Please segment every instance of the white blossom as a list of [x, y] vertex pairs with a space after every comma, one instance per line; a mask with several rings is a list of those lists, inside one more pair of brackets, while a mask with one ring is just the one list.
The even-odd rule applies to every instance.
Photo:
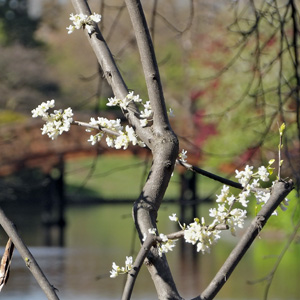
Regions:
[[224, 204], [218, 204], [218, 208], [210, 208], [209, 211], [209, 216], [213, 218], [214, 218], [214, 220], [213, 225], [223, 223], [225, 220], [228, 214], [228, 211]]
[[158, 248], [159, 254], [159, 256], [162, 256], [163, 253], [166, 253], [172, 251], [175, 246], [176, 246], [176, 241], [178, 240], [168, 240], [168, 237], [167, 239], [166, 237], [165, 242], [161, 243], [160, 244]]
[[113, 262], [112, 265], [112, 271], [110, 271], [110, 276], [111, 278], [115, 278], [119, 275], [121, 274], [125, 274], [129, 273], [129, 272], [133, 267], [133, 260], [132, 256], [126, 256], [125, 265], [125, 267], [121, 267], [115, 264], [117, 263]]
[[149, 234], [157, 235], [156, 234], [157, 229], [155, 228], [149, 228], [148, 230]]
[[227, 197], [229, 194], [229, 186], [225, 185], [223, 185], [220, 195], [216, 195], [217, 197], [216, 203], [217, 202], [226, 202]]
[[247, 216], [247, 212], [248, 211], [237, 208], [234, 208], [230, 213], [229, 217], [227, 218], [227, 222], [226, 222], [229, 226], [232, 234], [235, 235], [236, 229], [236, 227], [243, 228], [245, 220]]
[[146, 127], [148, 123], [148, 120], [146, 119], [140, 119], [140, 123], [142, 127]]
[[237, 199], [239, 200], [237, 201], [243, 205], [241, 206], [247, 207], [248, 205], [249, 200], [247, 200], [247, 197], [250, 196], [250, 192], [249, 190], [246, 190], [242, 191], [239, 195]]
[[125, 266], [127, 272], [131, 270], [133, 266], [133, 260], [132, 256], [127, 257], [126, 255]]
[[92, 33], [93, 29], [93, 22], [98, 23], [101, 21], [101, 15], [94, 13], [93, 14], [89, 16], [84, 14], [70, 14], [70, 18], [69, 18], [73, 23], [73, 25], [69, 25], [69, 26], [65, 28], [68, 30], [68, 34], [70, 34], [76, 29], [86, 28], [88, 32], [88, 33]]
[[235, 172], [236, 172], [236, 176], [235, 176], [244, 188], [246, 186], [251, 178], [252, 174], [253, 176], [253, 170], [252, 172], [253, 167], [248, 165], [247, 164], [244, 171], [240, 171], [240, 173], [237, 169]]
[[258, 204], [264, 204], [269, 200], [270, 196], [270, 192], [268, 191], [256, 191], [254, 194], [255, 197]]
[[120, 100], [115, 97], [111, 98], [108, 98], [108, 103], [105, 105], [110, 106], [115, 106], [119, 105], [119, 104], [121, 100]]
[[177, 218], [176, 213], [173, 213], [171, 217], [170, 215], [169, 218], [171, 221], [178, 222], [178, 216]]
[[[133, 128], [127, 125], [124, 130], [123, 126], [121, 124], [121, 119], [111, 120], [101, 117], [96, 118], [91, 118], [89, 124], [92, 127], [98, 127], [100, 130], [104, 128], [108, 129], [113, 133], [107, 133], [106, 142], [108, 147], [113, 147], [117, 149], [123, 148], [125, 150], [127, 149], [130, 143], [143, 147], [146, 145], [142, 141], [138, 139]], [[97, 142], [99, 142], [103, 136], [103, 132], [102, 132], [90, 137], [89, 141], [93, 146]], [[113, 134], [115, 131], [115, 135]]]
[[180, 160], [183, 162], [187, 162], [187, 156], [188, 158], [187, 153], [187, 151], [183, 149], [181, 153], [179, 155]]
[[112, 267], [112, 271], [110, 271], [111, 275], [109, 276], [112, 278], [116, 278], [119, 274], [121, 270], [121, 269], [118, 265], [117, 266], [115, 262], [113, 262]]
[[127, 135], [122, 132], [119, 136], [118, 135], [114, 141], [114, 147], [117, 149], [121, 149], [122, 147], [125, 151], [128, 147], [129, 143], [129, 139]]
[[269, 181], [269, 173], [266, 167], [262, 166], [258, 168], [258, 174], [260, 179], [265, 182], [268, 181]]
[[203, 254], [206, 252], [210, 253], [210, 248], [220, 237], [220, 231], [218, 230], [212, 230], [209, 228], [200, 224], [200, 222], [196, 221], [187, 226], [187, 227], [184, 231], [184, 238], [186, 242], [191, 243], [194, 245], [197, 244], [197, 251], [200, 252], [200, 250]]
[[141, 111], [140, 117], [143, 118], [150, 118], [152, 115], [153, 114], [151, 106], [150, 101], [147, 101], [144, 105], [143, 103], [144, 107], [144, 109], [145, 110]]
[[43, 135], [46, 134], [52, 139], [55, 139], [59, 135], [66, 131], [69, 131], [71, 124], [73, 121], [73, 113], [71, 108], [65, 109], [64, 111], [60, 109], [61, 110], [56, 110], [55, 109], [53, 113], [49, 113], [48, 110], [55, 107], [55, 100], [52, 99], [42, 103], [35, 109], [32, 110], [32, 118], [41, 117], [46, 122], [41, 129]]
[[33, 118], [40, 117], [44, 118], [44, 117], [48, 118], [48, 116], [49, 116], [47, 111], [55, 106], [55, 100], [53, 99], [51, 100], [46, 101], [48, 102], [42, 102], [37, 108], [32, 110], [32, 116]]

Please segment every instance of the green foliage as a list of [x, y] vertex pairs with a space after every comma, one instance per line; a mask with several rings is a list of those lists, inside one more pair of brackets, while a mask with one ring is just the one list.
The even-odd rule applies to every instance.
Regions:
[[0, 124], [4, 124], [11, 123], [18, 121], [22, 121], [25, 120], [25, 116], [24, 115], [13, 111], [7, 110], [0, 110]]

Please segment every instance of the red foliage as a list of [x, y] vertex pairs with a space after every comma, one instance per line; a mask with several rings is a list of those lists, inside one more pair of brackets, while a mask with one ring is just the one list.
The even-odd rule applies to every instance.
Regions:
[[219, 134], [218, 133], [215, 124], [211, 123], [205, 123], [203, 119], [205, 114], [205, 110], [201, 109], [195, 112], [193, 116], [193, 121], [195, 125], [195, 136], [194, 141], [197, 147], [201, 147], [203, 144], [210, 136]]

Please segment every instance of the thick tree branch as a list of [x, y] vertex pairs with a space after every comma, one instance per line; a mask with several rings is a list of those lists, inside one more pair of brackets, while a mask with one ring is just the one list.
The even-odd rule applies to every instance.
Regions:
[[[149, 98], [154, 115], [152, 129], [155, 138], [151, 141], [152, 145], [153, 163], [148, 177], [139, 199], [135, 202], [133, 210], [133, 215], [140, 239], [142, 239], [143, 235], [148, 233], [148, 229], [152, 228], [156, 228], [156, 223], [157, 213], [162, 201], [175, 165], [176, 158], [178, 154], [178, 141], [170, 126], [167, 115], [159, 72], [151, 38], [140, 1], [132, 0], [125, 0], [136, 37], [148, 91]], [[165, 255], [160, 257], [156, 248], [152, 247], [147, 258], [148, 260], [147, 267], [152, 277], [159, 299], [182, 299], [178, 292], [169, 267]]]
[[285, 198], [293, 188], [293, 183], [291, 180], [288, 182], [280, 181], [275, 183], [272, 189], [271, 193], [270, 198], [257, 215], [251, 223], [245, 233], [236, 246], [232, 251], [227, 259], [214, 278], [209, 285], [204, 291], [201, 295], [192, 300], [206, 300], [213, 299], [227, 281], [233, 271], [245, 254], [268, 220], [269, 218], [278, 206]]
[[162, 87], [157, 63], [154, 50], [153, 45], [146, 21], [142, 6], [139, 0], [125, 0], [133, 27], [135, 33], [144, 73], [148, 92], [148, 94], [152, 109], [154, 113], [153, 120], [154, 118], [154, 130], [163, 134], [164, 133], [160, 131], [169, 127], [169, 123], [167, 115]]
[[[138, 27], [142, 32], [137, 34], [138, 44], [143, 43], [143, 47], [140, 48], [145, 73], [152, 109], [154, 111], [153, 126], [142, 128], [137, 116], [138, 112], [135, 106], [131, 106], [124, 113], [131, 124], [135, 129], [137, 134], [153, 152], [153, 163], [149, 175], [139, 198], [134, 205], [133, 211], [133, 215], [140, 239], [142, 239], [144, 233], [148, 233], [148, 228], [156, 228], [156, 223], [157, 213], [164, 196], [166, 190], [172, 173], [174, 169], [175, 161], [178, 154], [178, 141], [176, 136], [171, 129], [168, 120], [157, 66], [150, 36], [141, 6], [139, 2], [132, 1], [128, 1], [129, 11], [134, 10], [133, 15], [131, 15], [135, 31]], [[127, 96], [128, 90], [118, 70], [108, 47], [97, 26], [94, 26], [94, 31], [90, 34], [86, 33], [90, 44], [94, 51], [106, 77], [113, 90], [116, 97], [121, 99]], [[160, 299], [181, 299], [178, 293], [174, 282], [165, 256], [159, 257], [157, 249], [152, 248], [148, 257], [148, 262], [147, 266], [157, 290]], [[72, 0], [76, 13], [91, 14], [86, 0]]]
[[49, 300], [57, 300], [59, 299], [55, 291], [55, 287], [51, 285], [44, 274], [33, 256], [20, 237], [17, 232], [15, 227], [11, 221], [7, 217], [0, 207], [0, 223], [3, 228], [9, 237], [22, 257], [26, 265], [46, 295]]

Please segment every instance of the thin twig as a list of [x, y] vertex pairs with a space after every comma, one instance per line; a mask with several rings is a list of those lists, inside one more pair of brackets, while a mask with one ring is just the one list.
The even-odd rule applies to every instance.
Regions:
[[277, 270], [280, 264], [282, 259], [289, 248], [291, 244], [295, 238], [298, 231], [300, 227], [300, 220], [299, 220], [292, 233], [289, 237], [289, 238], [284, 248], [278, 257], [278, 258], [273, 268], [270, 272], [269, 274], [262, 278], [252, 281], [247, 281], [247, 283], [251, 284], [255, 284], [260, 282], [267, 281], [267, 283], [264, 295], [264, 300], [267, 300], [268, 294], [272, 281]]
[[235, 182], [220, 176], [214, 174], [197, 167], [182, 161], [182, 160], [177, 159], [177, 163], [178, 163], [184, 167], [191, 171], [202, 175], [217, 181], [232, 187], [243, 190], [243, 186], [239, 183]]

